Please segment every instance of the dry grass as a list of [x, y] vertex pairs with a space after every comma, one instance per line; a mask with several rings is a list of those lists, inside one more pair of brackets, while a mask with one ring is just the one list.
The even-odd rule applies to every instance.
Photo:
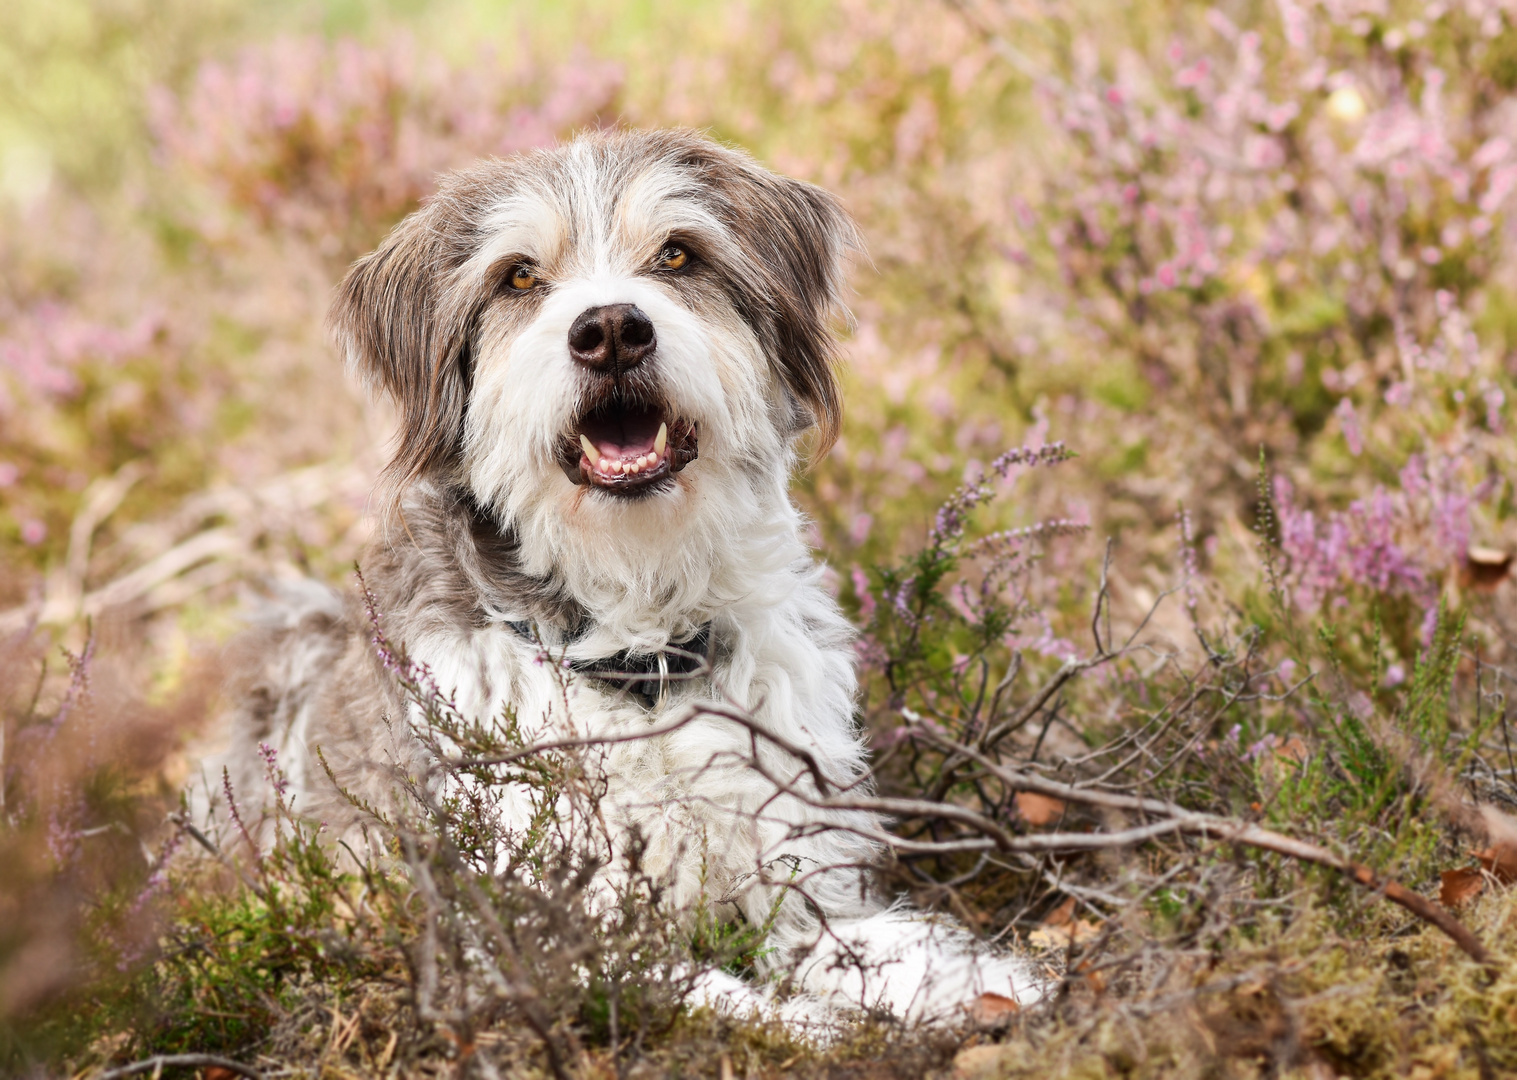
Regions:
[[[1517, 280], [1508, 210], [1517, 164], [1508, 135], [1517, 74], [1510, 14], [1497, 6], [1049, 5], [989, 0], [533, 9], [450, 2], [407, 13], [362, 3], [259, 8], [221, 4], [11, 4], [0, 15], [0, 580], [0, 797], [0, 1067], [20, 1075], [99, 1074], [157, 1054], [218, 1053], [268, 1075], [551, 1075], [626, 1076], [1496, 1076], [1517, 1069], [1505, 818], [1517, 805], [1507, 699], [1517, 632], [1510, 422]], [[427, 192], [432, 171], [609, 121], [703, 126], [841, 194], [860, 219], [873, 257], [858, 269], [844, 440], [796, 484], [858, 626], [879, 792], [898, 820], [882, 882], [1038, 956], [1058, 986], [1047, 1005], [929, 1032], [869, 1019], [822, 1048], [770, 1027], [682, 1009], [688, 955], [741, 970], [754, 942], [699, 921], [676, 932], [651, 880], [609, 928], [582, 903], [587, 850], [559, 838], [524, 856], [542, 871], [535, 889], [508, 888], [469, 865], [472, 838], [442, 806], [393, 824], [393, 858], [359, 870], [291, 822], [271, 859], [204, 852], [171, 816], [193, 736], [210, 710], [211, 654], [261, 581], [304, 574], [344, 581], [368, 534], [364, 513], [388, 418], [364, 406], [321, 341], [321, 312], [336, 274]], [[476, 948], [533, 992], [482, 993]], [[522, 927], [509, 947], [470, 939], [504, 910]], [[583, 761], [541, 753], [534, 783], [561, 784]], [[1012, 445], [1043, 462], [1054, 439], [1079, 456], [1053, 467], [994, 459]], [[596, 975], [570, 970], [552, 942], [572, 941]]]

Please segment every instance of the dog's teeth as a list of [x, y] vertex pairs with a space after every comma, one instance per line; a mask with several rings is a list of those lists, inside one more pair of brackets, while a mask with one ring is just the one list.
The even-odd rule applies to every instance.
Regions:
[[640, 455], [636, 460], [636, 464], [641, 468], [645, 468], [648, 464], [648, 459], [647, 455]]
[[601, 454], [587, 436], [582, 433], [580, 439], [583, 452], [592, 465], [598, 464], [601, 459]]
[[661, 422], [654, 444], [654, 450], [656, 455], [660, 455], [664, 452], [667, 442], [667, 424]]
[[637, 460], [626, 465], [628, 471], [634, 474], [638, 473], [640, 470], [640, 464]]
[[649, 465], [652, 466], [657, 464], [659, 460], [659, 455], [657, 451], [649, 453], [648, 457]]

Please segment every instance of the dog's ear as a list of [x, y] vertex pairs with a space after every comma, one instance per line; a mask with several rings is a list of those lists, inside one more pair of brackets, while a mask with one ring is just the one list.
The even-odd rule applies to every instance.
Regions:
[[751, 257], [759, 311], [749, 313], [769, 354], [776, 359], [790, 394], [806, 414], [820, 435], [819, 453], [824, 453], [837, 441], [841, 424], [841, 392], [837, 372], [837, 328], [849, 318], [844, 299], [848, 255], [863, 250], [859, 232], [850, 215], [833, 195], [811, 184], [771, 173], [745, 157], [734, 154], [736, 169], [716, 169], [731, 225]]
[[340, 286], [328, 317], [328, 326], [352, 370], [372, 389], [388, 394], [398, 407], [400, 427], [386, 479], [393, 494], [407, 481], [457, 468], [461, 448], [471, 361], [469, 347], [474, 325], [486, 298], [459, 281], [459, 270], [470, 254], [471, 235], [468, 191], [452, 183], [396, 226], [374, 251], [354, 262]]

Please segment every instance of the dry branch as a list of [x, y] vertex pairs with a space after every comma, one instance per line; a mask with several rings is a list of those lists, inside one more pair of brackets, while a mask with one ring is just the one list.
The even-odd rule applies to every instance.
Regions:
[[[1251, 823], [1192, 811], [1165, 801], [1067, 784], [1004, 768], [974, 751], [923, 728], [912, 728], [911, 735], [937, 743], [943, 749], [969, 757], [1003, 783], [1009, 791], [1027, 791], [1083, 805], [1161, 815], [1174, 823], [1176, 830], [1237, 845], [1251, 846], [1332, 869], [1368, 889], [1375, 891], [1442, 931], [1472, 958], [1493, 972], [1497, 969], [1494, 957], [1478, 938], [1446, 909], [1365, 865], [1340, 856], [1326, 848], [1277, 833]], [[1128, 846], [1122, 838], [1133, 831], [1104, 834], [1040, 834], [1048, 846], [1042, 850], [1082, 850]], [[1105, 839], [1105, 845], [1096, 843], [1093, 838]], [[960, 814], [955, 820], [967, 820]]]
[[256, 1069], [231, 1059], [209, 1054], [183, 1054], [179, 1055], [159, 1055], [106, 1071], [98, 1076], [97, 1080], [115, 1080], [151, 1071], [156, 1076], [165, 1068], [171, 1067], [192, 1068], [218, 1068], [252, 1080], [263, 1080], [263, 1074]]

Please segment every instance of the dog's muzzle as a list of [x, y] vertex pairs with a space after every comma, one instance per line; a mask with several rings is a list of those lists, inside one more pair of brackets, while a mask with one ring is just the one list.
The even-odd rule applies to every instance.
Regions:
[[673, 477], [698, 457], [696, 423], [678, 416], [660, 392], [647, 362], [656, 355], [657, 337], [653, 322], [633, 304], [615, 304], [589, 308], [573, 322], [568, 335], [569, 354], [584, 369], [590, 405], [574, 424], [574, 432], [566, 438], [558, 461], [570, 481], [616, 495], [647, 495], [671, 484]]

